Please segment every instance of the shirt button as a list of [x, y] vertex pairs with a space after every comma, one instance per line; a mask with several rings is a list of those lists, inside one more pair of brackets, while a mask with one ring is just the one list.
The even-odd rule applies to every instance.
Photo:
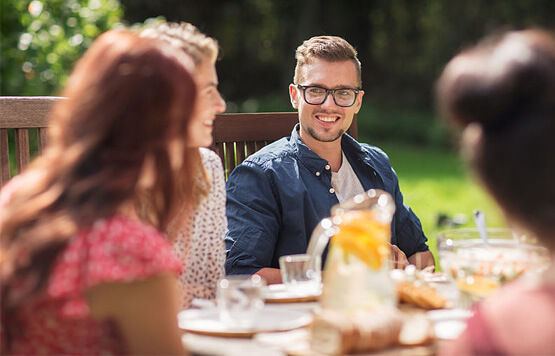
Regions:
[[331, 166], [330, 168], [330, 165], [326, 165], [325, 168], [326, 170], [330, 170]]
[[330, 188], [329, 191], [331, 194], [335, 193], [335, 192], [334, 188]]
[[322, 174], [319, 172], [317, 172], [314, 174], [318, 177]]

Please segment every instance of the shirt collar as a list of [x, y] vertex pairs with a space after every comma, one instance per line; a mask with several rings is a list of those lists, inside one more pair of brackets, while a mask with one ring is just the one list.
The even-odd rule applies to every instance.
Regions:
[[[297, 123], [292, 131], [290, 144], [291, 144], [298, 157], [300, 162], [313, 172], [322, 172], [326, 171], [327, 161], [323, 159], [303, 143], [299, 135], [300, 124]], [[348, 134], [344, 134], [341, 141], [341, 145], [344, 155], [350, 157], [356, 157], [361, 160], [367, 165], [383, 180], [381, 173], [376, 168], [373, 161], [366, 152], [361, 144]], [[331, 173], [331, 168], [327, 170]]]
[[[299, 134], [300, 124], [297, 123], [293, 129], [291, 136], [291, 143], [294, 147], [297, 154], [300, 162], [307, 167], [310, 171], [315, 172], [322, 172], [326, 170], [326, 166], [328, 166], [328, 162], [319, 156], [306, 145], [302, 141]], [[332, 170], [328, 169], [330, 172]]]
[[[376, 168], [376, 164], [371, 156], [361, 144], [348, 134], [344, 134], [341, 143], [343, 152], [348, 156], [357, 158], [361, 160], [362, 162], [373, 170], [375, 175], [379, 177], [383, 183], [384, 179], [383, 172]], [[351, 165], [356, 172], [357, 172], [352, 163]]]

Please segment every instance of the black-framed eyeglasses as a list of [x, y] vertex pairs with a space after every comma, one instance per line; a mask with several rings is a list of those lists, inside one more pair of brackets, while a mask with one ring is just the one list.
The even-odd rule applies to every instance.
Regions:
[[307, 104], [314, 105], [319, 105], [323, 104], [326, 100], [329, 94], [331, 93], [333, 98], [336, 105], [343, 107], [348, 107], [352, 106], [355, 102], [358, 95], [361, 90], [353, 88], [347, 88], [329, 89], [317, 86], [304, 86], [297, 83], [297, 87], [302, 90], [304, 99]]

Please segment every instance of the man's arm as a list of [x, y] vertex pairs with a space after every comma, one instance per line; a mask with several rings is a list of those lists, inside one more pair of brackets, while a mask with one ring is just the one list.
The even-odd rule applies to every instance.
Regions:
[[[373, 158], [376, 170], [382, 178], [385, 190], [391, 194], [395, 202], [396, 209], [392, 225], [392, 243], [398, 247], [400, 251], [392, 250], [394, 259], [397, 267], [401, 267], [405, 261], [399, 252], [412, 257], [408, 259], [409, 263], [417, 262], [421, 265], [430, 264], [434, 264], [433, 256], [429, 253], [429, 249], [427, 245], [427, 239], [422, 229], [421, 222], [414, 212], [404, 202], [403, 195], [399, 186], [399, 181], [396, 173], [392, 166], [386, 153], [376, 147], [367, 149], [367, 153]], [[422, 252], [427, 252], [422, 256], [417, 258]]]
[[253, 274], [262, 268], [270, 267], [274, 252], [280, 226], [280, 211], [270, 183], [263, 168], [251, 162], [244, 162], [234, 169], [226, 184], [226, 192], [227, 196], [226, 209], [228, 228], [225, 238], [227, 257], [225, 266], [227, 274]]
[[428, 250], [429, 251], [418, 252], [414, 254], [408, 258], [409, 263], [415, 265], [418, 269], [422, 269], [429, 266], [435, 266], [435, 262], [433, 254]]
[[395, 179], [395, 196], [394, 196], [396, 207], [395, 218], [396, 216], [396, 223], [397, 245], [406, 255], [410, 255], [408, 262], [416, 266], [420, 269], [431, 265], [435, 265], [433, 254], [430, 252], [426, 243], [427, 239], [424, 234], [420, 220], [414, 212], [404, 202], [403, 196], [400, 190], [398, 179], [393, 169], [392, 169]]

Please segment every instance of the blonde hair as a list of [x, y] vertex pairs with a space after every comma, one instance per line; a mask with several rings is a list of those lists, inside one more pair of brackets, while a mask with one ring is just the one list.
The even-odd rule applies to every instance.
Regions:
[[183, 50], [192, 58], [196, 66], [200, 65], [204, 60], [209, 59], [213, 64], [217, 60], [219, 49], [218, 43], [215, 39], [205, 35], [196, 27], [189, 23], [181, 22], [179, 23], [165, 23], [159, 24], [154, 27], [150, 27], [143, 30], [140, 35], [142, 37], [157, 38], [169, 42], [170, 44]]
[[[192, 58], [195, 65], [197, 67], [207, 60], [214, 64], [217, 59], [219, 50], [218, 42], [214, 39], [204, 34], [196, 27], [189, 23], [184, 22], [176, 23], [168, 22], [145, 28], [140, 35], [142, 37], [158, 39], [167, 42], [176, 48], [181, 49]], [[192, 182], [192, 209], [197, 208], [200, 204], [208, 195], [210, 190], [211, 184], [210, 180], [202, 162], [198, 148], [190, 148], [187, 153], [191, 158], [195, 167], [193, 174], [195, 178]], [[143, 197], [136, 205], [137, 212], [142, 219], [149, 222], [153, 211], [147, 202], [153, 201], [148, 198], [148, 192], [143, 192]], [[174, 232], [179, 231], [179, 220], [184, 223], [187, 214], [190, 214], [190, 207], [179, 209], [172, 222], [167, 232], [170, 239], [174, 239]], [[186, 182], [182, 181], [179, 187], [183, 190], [187, 190], [185, 186]]]
[[319, 59], [331, 62], [337, 62], [351, 60], [355, 65], [358, 75], [358, 86], [362, 87], [361, 70], [361, 64], [357, 57], [357, 52], [354, 47], [341, 37], [333, 36], [317, 36], [305, 41], [297, 48], [295, 56], [297, 60], [293, 82], [298, 85], [303, 80], [302, 69], [305, 65], [311, 64], [314, 59]]

